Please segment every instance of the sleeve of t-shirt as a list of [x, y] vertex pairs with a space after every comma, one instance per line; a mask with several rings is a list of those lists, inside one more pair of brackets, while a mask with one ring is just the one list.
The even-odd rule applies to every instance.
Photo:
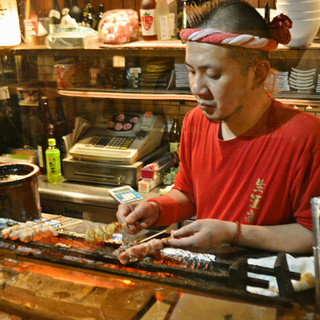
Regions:
[[184, 119], [182, 130], [179, 154], [180, 159], [179, 170], [175, 178], [174, 183], [174, 189], [177, 189], [184, 193], [194, 204], [194, 200], [193, 181], [191, 173], [191, 154], [192, 146], [191, 142], [192, 138], [191, 130], [190, 129], [192, 125], [191, 122], [192, 122], [189, 112]]
[[310, 202], [311, 198], [320, 196], [320, 139], [317, 139], [317, 147], [310, 149], [306, 148], [304, 156], [304, 160], [298, 168], [293, 181], [291, 193], [293, 209], [293, 214], [296, 222], [311, 230], [312, 230], [312, 226], [311, 207]]

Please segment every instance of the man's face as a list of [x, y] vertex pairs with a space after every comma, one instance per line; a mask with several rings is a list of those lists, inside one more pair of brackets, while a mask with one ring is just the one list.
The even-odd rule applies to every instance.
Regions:
[[253, 72], [249, 72], [245, 74], [241, 72], [239, 64], [227, 54], [227, 49], [219, 46], [210, 44], [193, 42], [188, 42], [186, 49], [186, 62], [189, 73], [189, 81], [191, 90], [205, 116], [211, 120], [222, 120], [226, 122], [233, 119], [238, 116], [244, 116], [247, 110], [247, 99], [252, 87]]

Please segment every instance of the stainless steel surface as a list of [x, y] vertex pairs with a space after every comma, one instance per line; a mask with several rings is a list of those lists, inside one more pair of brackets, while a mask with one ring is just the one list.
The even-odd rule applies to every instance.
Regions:
[[[118, 203], [109, 193], [109, 188], [114, 188], [114, 186], [110, 186], [94, 184], [74, 182], [63, 179], [61, 182], [56, 184], [48, 183], [46, 176], [42, 175], [38, 177], [40, 200], [42, 208], [42, 212], [56, 214], [98, 222], [109, 223], [116, 220], [116, 214]], [[141, 193], [144, 200], [159, 195], [158, 189], [155, 189], [154, 192], [146, 193]]]
[[311, 199], [312, 222], [313, 224], [313, 236], [314, 244], [313, 248], [315, 265], [315, 285], [316, 313], [320, 314], [320, 251], [319, 230], [319, 217], [320, 211], [319, 204], [320, 198], [315, 197]]

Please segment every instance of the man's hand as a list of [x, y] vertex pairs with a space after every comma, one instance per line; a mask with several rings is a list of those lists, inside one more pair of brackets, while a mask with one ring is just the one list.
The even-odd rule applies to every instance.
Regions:
[[143, 229], [151, 227], [158, 219], [159, 215], [159, 208], [156, 202], [137, 202], [136, 203], [120, 204], [116, 213], [118, 221], [122, 223], [126, 223], [127, 225], [126, 231], [129, 233], [134, 234], [142, 230]]
[[236, 231], [236, 224], [233, 222], [222, 221], [214, 219], [202, 219], [191, 223], [179, 229], [172, 232], [173, 238], [169, 239], [167, 242], [169, 246], [177, 247], [182, 248], [189, 249], [193, 251], [200, 251], [204, 252], [211, 249], [216, 247], [224, 243], [231, 243], [234, 239]]

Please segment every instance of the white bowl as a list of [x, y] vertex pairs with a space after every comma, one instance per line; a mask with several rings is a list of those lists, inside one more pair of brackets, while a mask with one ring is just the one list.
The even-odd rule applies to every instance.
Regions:
[[291, 40], [288, 45], [290, 47], [302, 47], [307, 46], [311, 43], [318, 32], [320, 25], [320, 21], [319, 17], [314, 19], [306, 19], [302, 20], [298, 19], [292, 19], [293, 23], [292, 27], [290, 30], [291, 36]]
[[285, 15], [285, 12], [292, 11], [310, 11], [319, 10], [320, 8], [320, 1], [316, 0], [317, 1], [297, 1], [293, 3], [289, 2], [285, 2], [281, 1], [282, 2], [277, 2], [277, 10], [283, 12]]
[[282, 13], [288, 16], [291, 20], [302, 19], [310, 19], [319, 18], [320, 20], [320, 8], [319, 10], [309, 11], [297, 11], [283, 10]]

